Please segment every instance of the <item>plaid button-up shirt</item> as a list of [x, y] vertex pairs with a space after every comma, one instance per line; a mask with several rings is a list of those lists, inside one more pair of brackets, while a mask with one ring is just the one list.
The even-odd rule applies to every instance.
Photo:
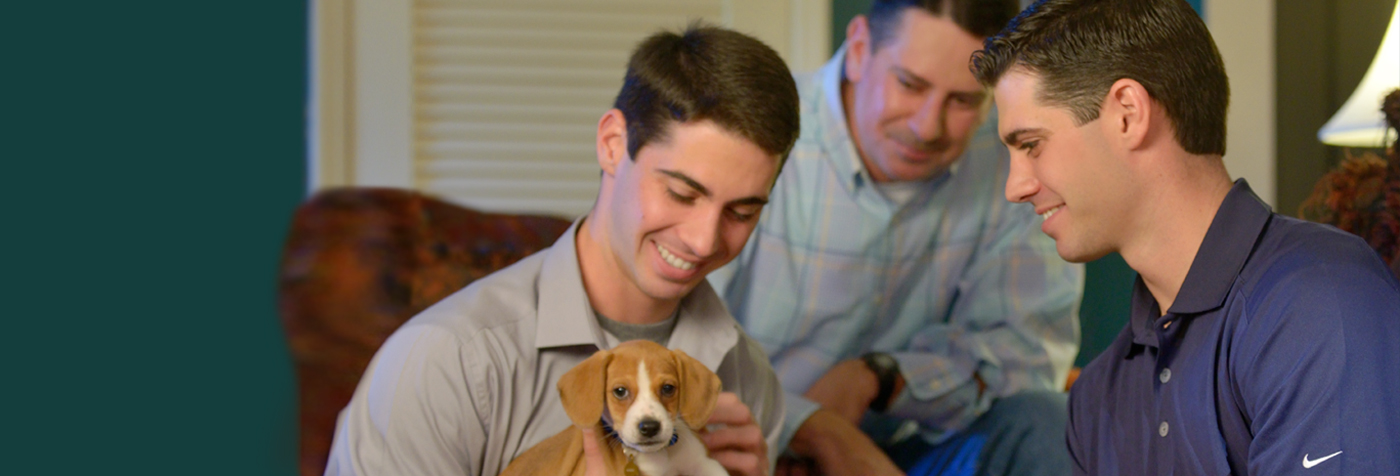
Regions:
[[[927, 438], [937, 441], [968, 425], [989, 408], [993, 398], [1028, 389], [1061, 389], [1079, 348], [1077, 311], [1083, 288], [1084, 267], [1058, 258], [1053, 241], [1038, 229], [1041, 221], [1030, 205], [1007, 203], [1003, 194], [1009, 166], [1007, 149], [997, 140], [995, 114], [977, 131], [966, 152], [951, 171], [937, 178], [904, 204], [891, 203], [875, 186], [856, 152], [845, 123], [839, 87], [843, 50], [816, 74], [797, 77], [801, 101], [801, 134], [776, 184], [755, 232], [738, 258], [709, 277], [739, 322], [768, 352], [787, 394], [783, 446], [818, 406], [801, 395], [835, 364], [876, 350], [896, 357], [907, 385], [882, 418], [890, 428], [913, 419]], [[974, 371], [988, 387], [979, 397]]]

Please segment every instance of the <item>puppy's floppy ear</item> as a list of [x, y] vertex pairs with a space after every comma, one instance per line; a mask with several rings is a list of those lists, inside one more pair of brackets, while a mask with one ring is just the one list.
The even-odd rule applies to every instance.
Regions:
[[682, 419], [694, 430], [699, 430], [705, 426], [717, 403], [717, 398], [721, 390], [721, 382], [718, 376], [697, 360], [677, 349], [672, 352], [679, 373], [680, 385], [679, 406]]
[[600, 350], [567, 372], [558, 380], [557, 387], [566, 413], [576, 426], [583, 428], [591, 427], [598, 423], [602, 416], [604, 401], [604, 389], [607, 377], [606, 369], [613, 356], [608, 350]]

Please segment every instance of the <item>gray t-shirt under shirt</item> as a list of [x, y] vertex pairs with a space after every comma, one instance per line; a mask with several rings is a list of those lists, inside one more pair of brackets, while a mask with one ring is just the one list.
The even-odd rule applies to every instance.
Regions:
[[666, 320], [650, 324], [633, 324], [616, 321], [599, 314], [595, 309], [595, 314], [600, 327], [621, 342], [632, 340], [646, 340], [654, 342], [662, 346], [666, 347], [676, 323], [678, 314], [674, 313]]

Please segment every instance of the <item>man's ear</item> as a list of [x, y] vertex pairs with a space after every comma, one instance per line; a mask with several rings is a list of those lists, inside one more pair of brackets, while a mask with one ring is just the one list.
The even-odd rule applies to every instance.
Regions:
[[560, 394], [561, 402], [567, 414], [576, 426], [584, 428], [591, 427], [600, 422], [604, 404], [604, 389], [607, 377], [606, 369], [613, 356], [610, 351], [600, 350], [561, 376], [556, 386]]
[[607, 175], [614, 175], [619, 161], [627, 159], [627, 133], [626, 120], [620, 110], [614, 108], [606, 112], [599, 120], [596, 140], [597, 156], [601, 168]]
[[873, 54], [869, 29], [868, 20], [864, 15], [856, 15], [848, 24], [846, 32], [846, 51], [844, 59], [844, 73], [846, 80], [853, 83], [861, 80], [866, 63]]
[[718, 376], [697, 360], [678, 350], [672, 350], [673, 357], [680, 376], [679, 406], [682, 419], [695, 431], [705, 427], [717, 404], [717, 399], [721, 389], [721, 382]]
[[1124, 78], [1116, 81], [1111, 86], [1100, 116], [1108, 120], [1109, 131], [1128, 150], [1138, 149], [1145, 145], [1151, 128], [1162, 126], [1154, 123], [1153, 113], [1156, 105], [1142, 84], [1132, 79]]

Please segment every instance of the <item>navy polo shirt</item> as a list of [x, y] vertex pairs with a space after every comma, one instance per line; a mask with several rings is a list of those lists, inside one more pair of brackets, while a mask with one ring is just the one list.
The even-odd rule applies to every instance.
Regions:
[[1273, 214], [1242, 179], [1237, 181], [1217, 212], [1173, 305], [1164, 316], [1139, 276], [1135, 286], [1129, 323], [1109, 348], [1088, 365], [1071, 390], [1067, 442], [1079, 475], [1400, 475], [1400, 289], [1400, 284], [1371, 248], [1359, 238], [1334, 228]]

